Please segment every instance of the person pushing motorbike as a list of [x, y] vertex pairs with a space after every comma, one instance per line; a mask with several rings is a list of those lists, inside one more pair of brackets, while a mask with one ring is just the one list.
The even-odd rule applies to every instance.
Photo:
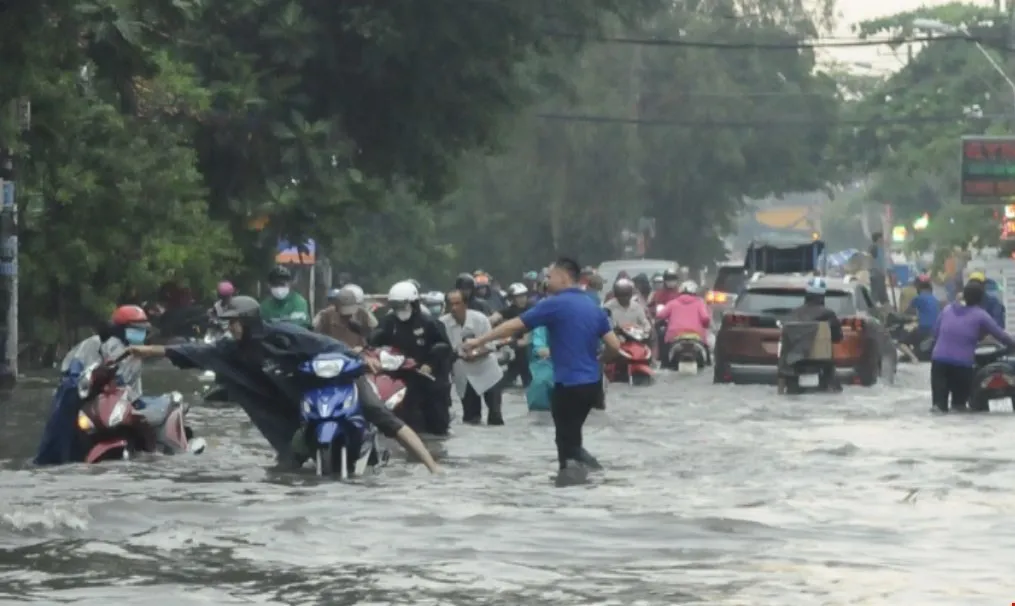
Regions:
[[653, 293], [648, 304], [654, 308], [662, 305], [664, 306], [676, 298], [681, 294], [679, 290], [680, 280], [679, 273], [673, 268], [665, 270], [662, 274], [662, 287]]
[[[834, 311], [825, 306], [825, 299], [828, 285], [823, 277], [814, 277], [806, 284], [803, 304], [791, 311], [788, 317], [792, 320], [807, 322], [827, 322], [830, 329], [832, 343], [840, 343], [843, 338], [842, 324]], [[836, 374], [834, 362], [830, 362], [819, 372], [819, 386], [823, 389], [834, 391], [842, 391], [842, 387]]]
[[[522, 334], [513, 336], [514, 357], [508, 364], [501, 384], [502, 388], [512, 386], [520, 376], [523, 387], [527, 388], [531, 382], [532, 378], [529, 368], [529, 358], [528, 354], [529, 342], [528, 334]], [[531, 307], [529, 290], [523, 283], [514, 283], [509, 286], [507, 292], [509, 300], [508, 306], [490, 316], [490, 323], [494, 326], [500, 323], [517, 317]]]
[[278, 321], [290, 322], [304, 328], [311, 328], [311, 319], [309, 306], [305, 298], [299, 293], [292, 290], [291, 285], [293, 281], [292, 275], [288, 269], [282, 266], [277, 266], [268, 275], [271, 296], [265, 299], [261, 304], [261, 312], [263, 320], [267, 322]]
[[322, 311], [315, 323], [316, 330], [341, 342], [350, 348], [359, 351], [367, 345], [367, 339], [371, 333], [379, 324], [376, 318], [368, 311], [356, 303], [355, 293], [349, 289], [343, 288], [334, 293], [334, 297], [330, 302], [329, 307]]
[[422, 312], [419, 293], [415, 286], [408, 282], [400, 282], [393, 285], [389, 291], [387, 301], [392, 312], [380, 319], [378, 327], [368, 341], [374, 347], [388, 346], [413, 359], [421, 365], [420, 371], [434, 379], [412, 374], [405, 377], [407, 392], [401, 409], [405, 422], [418, 432], [423, 432], [438, 436], [447, 436], [450, 424], [450, 384], [449, 379], [452, 349], [445, 329], [437, 317]]
[[[230, 400], [238, 403], [277, 452], [280, 462], [300, 465], [309, 454], [299, 447], [305, 443], [299, 406], [302, 395], [293, 385], [289, 376], [295, 368], [323, 353], [340, 353], [351, 356], [356, 355], [339, 341], [287, 322], [265, 323], [261, 315], [261, 306], [251, 297], [235, 296], [219, 317], [228, 323], [228, 329], [234, 339], [220, 340], [212, 344], [190, 343], [172, 346], [154, 346], [132, 345], [128, 351], [139, 358], [165, 358], [181, 369], [197, 368], [214, 371], [218, 380], [228, 391]], [[372, 384], [364, 375], [355, 380], [364, 418], [386, 436], [393, 438], [418, 457], [431, 472], [438, 472], [438, 467], [417, 434], [398, 419], [384, 405]], [[375, 365], [375, 361], [367, 360], [368, 366]]]
[[[150, 325], [146, 313], [138, 306], [126, 305], [117, 308], [111, 316], [109, 322], [94, 335], [80, 342], [67, 353], [60, 366], [61, 380], [54, 394], [51, 414], [46, 423], [35, 460], [38, 465], [59, 464], [83, 460], [84, 452], [78, 452], [78, 442], [76, 432], [76, 422], [81, 403], [77, 388], [78, 374], [92, 363], [109, 364], [121, 357], [129, 346], [143, 344], [147, 338]], [[107, 370], [111, 373], [116, 372], [116, 379], [127, 388], [128, 396], [133, 402], [143, 395], [141, 380], [142, 366], [138, 359], [125, 359]]]

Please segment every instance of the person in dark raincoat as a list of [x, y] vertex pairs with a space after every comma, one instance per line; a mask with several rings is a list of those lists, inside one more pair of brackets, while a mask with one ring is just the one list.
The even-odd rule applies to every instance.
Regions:
[[[806, 284], [803, 304], [793, 310], [788, 316], [792, 320], [806, 322], [825, 322], [829, 324], [832, 343], [840, 343], [843, 339], [843, 331], [841, 322], [835, 312], [825, 306], [825, 300], [827, 289], [827, 281], [821, 277], [814, 277]], [[842, 391], [842, 387], [836, 375], [834, 360], [823, 367], [819, 375], [820, 388], [835, 391]]]
[[[197, 368], [215, 371], [218, 382], [225, 387], [230, 400], [239, 404], [278, 454], [280, 462], [302, 464], [307, 453], [295, 452], [296, 437], [301, 430], [300, 400], [302, 396], [285, 376], [291, 370], [321, 354], [336, 353], [352, 356], [351, 350], [338, 341], [287, 322], [263, 322], [260, 315], [260, 304], [252, 297], [238, 296], [232, 299], [220, 315], [220, 319], [228, 321], [228, 327], [233, 339], [224, 339], [211, 344], [189, 343], [172, 346], [133, 346], [128, 351], [140, 358], [165, 357], [180, 369]], [[394, 416], [384, 405], [372, 384], [362, 375], [356, 380], [364, 418], [386, 436], [394, 438], [415, 455], [434, 473], [438, 467], [417, 434]], [[368, 359], [367, 364], [372, 367], [377, 363]]]

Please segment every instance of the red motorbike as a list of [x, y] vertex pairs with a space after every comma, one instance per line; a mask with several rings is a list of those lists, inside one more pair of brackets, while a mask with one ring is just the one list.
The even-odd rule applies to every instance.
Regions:
[[604, 368], [604, 374], [609, 382], [627, 382], [632, 385], [646, 385], [652, 383], [654, 376], [654, 372], [651, 366], [653, 358], [650, 335], [647, 331], [635, 326], [617, 327], [616, 331], [621, 341], [621, 350], [627, 355], [627, 359], [621, 358], [607, 363]]
[[381, 372], [369, 376], [369, 380], [373, 383], [381, 399], [388, 408], [401, 417], [401, 407], [407, 392], [407, 388], [404, 378], [406, 374], [417, 374], [433, 380], [433, 376], [422, 372], [419, 365], [415, 360], [400, 353], [393, 348], [384, 347], [370, 352], [366, 354], [379, 360], [381, 368]]
[[83, 404], [77, 418], [77, 425], [86, 450], [85, 463], [96, 463], [108, 460], [126, 460], [141, 452], [172, 454], [189, 452], [197, 454], [204, 451], [206, 445], [202, 438], [193, 439], [193, 433], [184, 421], [188, 407], [179, 391], [156, 397], [131, 398], [129, 391], [115, 380], [115, 367], [94, 364], [83, 372], [78, 387], [78, 394]]

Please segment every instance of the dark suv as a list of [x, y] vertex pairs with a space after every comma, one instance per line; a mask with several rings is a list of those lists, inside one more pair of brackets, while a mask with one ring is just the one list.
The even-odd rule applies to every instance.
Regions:
[[[714, 360], [714, 383], [775, 383], [780, 333], [777, 322], [803, 303], [806, 284], [811, 275], [755, 275], [737, 300], [732, 311], [724, 316], [716, 337]], [[874, 385], [882, 376], [889, 382], [894, 380], [897, 358], [895, 346], [885, 326], [873, 315], [874, 305], [867, 288], [851, 279], [829, 279], [825, 305], [837, 314], [843, 324], [844, 340], [835, 345], [833, 353], [839, 377], [844, 381], [866, 386]]]

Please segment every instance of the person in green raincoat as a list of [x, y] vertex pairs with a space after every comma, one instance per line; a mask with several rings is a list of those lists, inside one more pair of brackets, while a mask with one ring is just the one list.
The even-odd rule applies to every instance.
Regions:
[[529, 354], [529, 367], [532, 379], [526, 390], [526, 398], [529, 410], [535, 410], [546, 411], [550, 410], [551, 394], [554, 382], [553, 367], [548, 346], [548, 335], [546, 327], [539, 327], [532, 331]]

